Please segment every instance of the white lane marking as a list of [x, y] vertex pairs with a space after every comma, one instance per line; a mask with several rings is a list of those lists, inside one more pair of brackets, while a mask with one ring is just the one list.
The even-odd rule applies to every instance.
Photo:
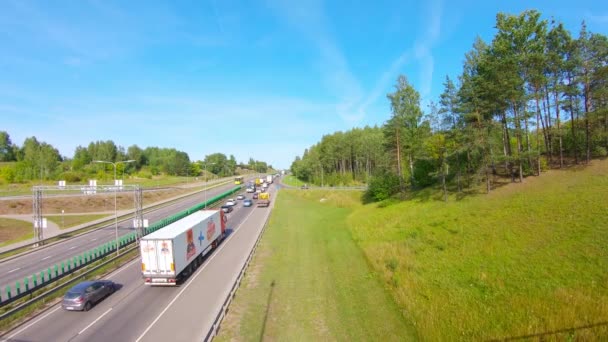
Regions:
[[97, 239], [98, 238], [94, 238], [89, 241], [96, 241]]
[[163, 310], [156, 318], [145, 330], [136, 340], [136, 342], [139, 342], [152, 327], [164, 314], [182, 294], [195, 280], [200, 274], [211, 262], [228, 243], [229, 240], [236, 235], [240, 231], [240, 227], [252, 214], [254, 211], [253, 209], [241, 222], [234, 231], [222, 244], [219, 249], [214, 252], [209, 258], [206, 262], [188, 282], [182, 289], [174, 298]]
[[51, 255], [48, 256], [41, 259], [41, 260], [45, 260], [51, 258]]
[[131, 264], [135, 263], [136, 262], [141, 262], [141, 259], [137, 258], [132, 261], [124, 265], [124, 266], [109, 274], [108, 277], [109, 278], [116, 276], [119, 273], [131, 266]]
[[70, 250], [75, 249], [77, 246], [73, 246], [68, 249]]
[[12, 338], [21, 333], [27, 329], [45, 318], [61, 308], [59, 305], [58, 307], [53, 310], [42, 316], [37, 320], [36, 320], [28, 325], [17, 331], [11, 335], [6, 338], [8, 339], [4, 339], [2, 340], [3, 342], [11, 340]]
[[97, 322], [102, 318], [113, 309], [111, 308], [109, 308], [109, 309], [92, 322], [87, 326], [79, 332], [78, 331], [78, 335], [82, 334], [85, 331]]
[[19, 270], [22, 268], [18, 268], [14, 269], [10, 271], [6, 272], [8, 273], [11, 273]]

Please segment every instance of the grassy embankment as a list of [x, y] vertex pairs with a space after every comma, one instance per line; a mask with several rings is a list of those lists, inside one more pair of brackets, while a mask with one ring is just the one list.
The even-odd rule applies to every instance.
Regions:
[[0, 218], [0, 247], [10, 244], [29, 239], [29, 238], [33, 238], [33, 232], [32, 223], [26, 221], [7, 218]]
[[90, 214], [86, 215], [63, 215], [45, 216], [48, 220], [54, 223], [61, 229], [67, 229], [79, 225], [97, 220], [102, 218], [106, 218], [113, 217], [113, 215], [105, 214]]
[[236, 340], [299, 340], [303, 341], [340, 340], [358, 341], [362, 340], [395, 341], [407, 339], [413, 330], [401, 316], [399, 310], [382, 285], [370, 272], [364, 257], [351, 238], [349, 230], [345, 223], [356, 198], [329, 198], [324, 203], [317, 200], [302, 200], [303, 190], [285, 190], [279, 195], [272, 218], [251, 266], [222, 327], [218, 341]]
[[[32, 223], [24, 220], [20, 220], [9, 218], [0, 218], [0, 247], [10, 244], [33, 238], [33, 230]], [[49, 221], [54, 223], [61, 229], [65, 229], [96, 220], [104, 217], [108, 217], [108, 214], [89, 214], [87, 215], [64, 215], [62, 220], [62, 216], [45, 216]]]
[[305, 183], [303, 182], [294, 176], [292, 175], [286, 175], [281, 178], [281, 182], [285, 184], [286, 185], [292, 186], [299, 187]]
[[[608, 173], [608, 161], [596, 161], [589, 168], [555, 171], [498, 189], [489, 195], [474, 196], [446, 203], [433, 200], [428, 191], [413, 200], [386, 206], [357, 204], [356, 194], [324, 191], [301, 191], [283, 192], [267, 232], [223, 328], [222, 339], [258, 339], [264, 328], [266, 335], [281, 340], [290, 335], [302, 340], [320, 337], [331, 340], [353, 339], [343, 330], [358, 329], [349, 323], [351, 317], [367, 317], [370, 323], [384, 322], [377, 313], [367, 312], [361, 315], [351, 308], [364, 306], [374, 297], [384, 303], [385, 293], [360, 290], [366, 282], [348, 274], [361, 254], [358, 249], [345, 249], [342, 245], [351, 245], [349, 233], [340, 241], [330, 238], [346, 227], [368, 261], [367, 280], [379, 282], [401, 310], [386, 312], [393, 319], [401, 319], [401, 311], [423, 340], [480, 340], [531, 335], [541, 339], [607, 340], [608, 336]], [[324, 324], [315, 313], [336, 312], [344, 315], [340, 324]], [[359, 327], [371, 331], [370, 335], [358, 335], [353, 338], [381, 340], [372, 325]], [[326, 277], [339, 284], [327, 289], [324, 282]], [[267, 307], [272, 279], [277, 283]], [[348, 300], [346, 307], [339, 303], [345, 296]], [[322, 196], [330, 199], [320, 204]], [[342, 211], [341, 215], [331, 215], [335, 211]], [[268, 318], [263, 320], [268, 306]]]

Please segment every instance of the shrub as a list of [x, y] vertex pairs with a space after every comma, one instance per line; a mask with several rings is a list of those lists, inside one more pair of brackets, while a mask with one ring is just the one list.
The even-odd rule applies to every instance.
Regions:
[[425, 159], [415, 160], [414, 167], [414, 173], [415, 185], [425, 187], [434, 184], [436, 181], [435, 175], [437, 172], [437, 168], [434, 162]]
[[83, 179], [83, 175], [80, 173], [71, 171], [67, 171], [62, 173], [59, 175], [59, 180], [64, 180], [68, 183], [75, 183], [79, 182]]
[[593, 156], [596, 157], [604, 157], [608, 156], [608, 152], [606, 148], [602, 146], [596, 146], [593, 151]]
[[13, 183], [15, 180], [15, 169], [11, 166], [5, 166], [0, 168], [0, 179], [2, 179], [8, 183]]
[[388, 172], [382, 172], [372, 177], [371, 178], [367, 190], [364, 194], [363, 198], [366, 203], [372, 202], [376, 202], [385, 200], [389, 198], [393, 195], [399, 192], [399, 180], [398, 176], [392, 173]]
[[141, 178], [152, 179], [153, 175], [150, 171], [146, 170], [141, 170], [141, 171], [137, 173], [137, 177]]

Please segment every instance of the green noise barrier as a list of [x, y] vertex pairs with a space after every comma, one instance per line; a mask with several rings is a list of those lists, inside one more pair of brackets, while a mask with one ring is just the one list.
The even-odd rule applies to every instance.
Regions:
[[[52, 266], [47, 269], [45, 278], [45, 271], [40, 271], [38, 277], [35, 272], [32, 276], [23, 278], [23, 289], [19, 280], [15, 282], [15, 295], [13, 295], [11, 286], [7, 285], [5, 289], [5, 297], [0, 292], [0, 307], [10, 303], [46, 285], [51, 282], [55, 281], [117, 250], [117, 242], [113, 240], [102, 244], [77, 256], [70, 258]], [[206, 208], [228, 196], [229, 196], [241, 190], [241, 186], [237, 186], [232, 189], [215, 196], [188, 209], [179, 212], [156, 222], [144, 230], [144, 236], [179, 220], [198, 211]], [[118, 244], [121, 248], [137, 241], [137, 233], [133, 232], [119, 238]]]

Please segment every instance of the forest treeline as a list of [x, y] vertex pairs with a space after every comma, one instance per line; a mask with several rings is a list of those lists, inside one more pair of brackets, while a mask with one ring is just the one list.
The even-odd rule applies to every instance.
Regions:
[[69, 182], [78, 182], [85, 181], [93, 177], [97, 179], [113, 179], [114, 166], [108, 163], [99, 163], [95, 161], [111, 162], [116, 163], [117, 178], [126, 175], [135, 175], [139, 177], [146, 178], [161, 174], [174, 176], [200, 176], [206, 171], [221, 177], [229, 176], [237, 174], [239, 170], [245, 169], [257, 172], [264, 172], [273, 167], [265, 162], [250, 158], [248, 163], [238, 163], [233, 155], [227, 156], [222, 153], [215, 153], [208, 155], [201, 161], [191, 161], [187, 153], [171, 148], [147, 147], [143, 149], [136, 145], [129, 146], [126, 150], [123, 146], [117, 146], [112, 140], [91, 142], [87, 147], [79, 146], [75, 149], [73, 157], [69, 158], [61, 156], [58, 150], [48, 143], [39, 141], [34, 137], [26, 138], [21, 147], [13, 143], [8, 132], [0, 130], [0, 162], [5, 162], [0, 164], [0, 183], [20, 183], [36, 180], [65, 180]]
[[420, 106], [420, 95], [404, 76], [399, 76], [394, 92], [387, 95], [391, 108], [390, 118], [381, 126], [360, 128], [326, 135], [316, 144], [307, 149], [291, 164], [291, 171], [300, 178], [311, 183], [329, 185], [369, 183], [368, 200], [381, 200], [411, 188], [441, 184], [447, 200], [448, 189], [458, 190], [485, 182], [487, 192], [493, 188], [492, 181], [498, 174], [514, 182], [529, 176], [539, 176], [542, 170], [551, 167], [560, 168], [570, 164], [587, 163], [593, 158], [606, 157], [608, 148], [608, 39], [604, 35], [588, 32], [584, 21], [576, 38], [560, 22], [543, 20], [539, 11], [530, 10], [517, 15], [499, 13], [496, 18], [496, 33], [489, 43], [477, 37], [471, 49], [464, 57], [463, 69], [456, 81], [446, 76], [441, 97], [424, 112]]

